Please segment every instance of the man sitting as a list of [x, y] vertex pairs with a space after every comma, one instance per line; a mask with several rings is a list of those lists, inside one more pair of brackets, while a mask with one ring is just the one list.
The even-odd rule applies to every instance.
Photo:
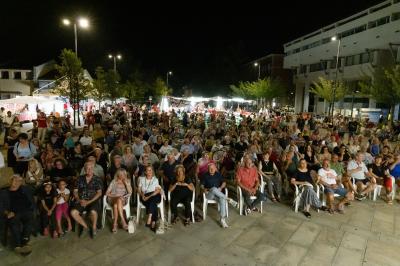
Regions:
[[322, 168], [318, 170], [319, 181], [324, 187], [324, 192], [327, 196], [327, 202], [329, 214], [334, 212], [334, 195], [337, 194], [344, 198], [339, 202], [337, 209], [339, 213], [343, 213], [343, 207], [345, 203], [349, 200], [353, 198], [352, 192], [347, 192], [347, 190], [339, 185], [340, 181], [337, 174], [334, 170], [330, 168], [329, 161], [328, 159], [324, 159], [322, 164]]
[[376, 183], [376, 181], [374, 177], [368, 178], [366, 177], [370, 177], [370, 172], [369, 174], [368, 170], [363, 161], [363, 156], [361, 152], [357, 152], [354, 160], [350, 161], [347, 167], [347, 171], [348, 173], [354, 181], [357, 187], [357, 191], [356, 198], [357, 200], [361, 200], [365, 199], [367, 194], [375, 189]]
[[[78, 222], [85, 230], [89, 228], [81, 215], [85, 211], [89, 212], [91, 217], [92, 225], [90, 229], [90, 234], [93, 239], [96, 235], [97, 229], [97, 220], [100, 207], [100, 201], [98, 200], [102, 194], [102, 182], [99, 177], [94, 175], [94, 167], [93, 163], [85, 163], [85, 170], [86, 174], [79, 177], [77, 181], [77, 185], [74, 191], [75, 204], [72, 208], [71, 215], [77, 223]], [[82, 233], [83, 228], [80, 228], [79, 235], [83, 234]]]
[[[254, 165], [250, 157], [245, 157], [244, 162], [244, 166], [239, 167], [236, 174], [236, 178], [238, 186], [242, 189], [242, 194], [247, 207], [245, 211], [246, 215], [253, 211], [258, 211], [256, 205], [262, 201], [266, 201], [266, 196], [261, 192], [259, 191], [260, 181], [258, 175], [258, 169]], [[253, 202], [250, 198], [251, 196], [255, 196], [256, 198]]]
[[11, 234], [15, 244], [15, 251], [22, 255], [28, 255], [33, 250], [29, 244], [28, 246], [29, 238], [32, 230], [33, 212], [35, 207], [33, 196], [30, 189], [22, 185], [23, 181], [22, 177], [18, 175], [13, 175], [11, 178], [11, 185], [8, 189], [1, 191], [0, 198], [0, 216], [1, 227], [5, 229], [4, 225], [7, 224], [11, 231]]

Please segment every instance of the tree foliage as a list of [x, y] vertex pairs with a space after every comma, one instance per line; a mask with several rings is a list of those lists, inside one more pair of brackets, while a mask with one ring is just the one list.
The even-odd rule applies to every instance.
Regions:
[[129, 77], [129, 78], [125, 83], [121, 85], [122, 96], [126, 97], [127, 98], [131, 101], [141, 101], [144, 99], [147, 89], [148, 85], [144, 82], [142, 73], [138, 70], [136, 69]]
[[91, 93], [91, 95], [94, 99], [100, 103], [101, 101], [105, 100], [108, 96], [107, 86], [105, 77], [106, 75], [104, 69], [101, 67], [97, 67], [95, 72], [96, 78], [93, 82], [92, 85], [93, 85], [93, 89]]
[[[310, 92], [314, 93], [314, 94], [330, 103], [336, 102], [343, 99], [345, 96], [348, 90], [346, 85], [342, 82], [338, 81], [336, 86], [334, 80], [332, 80], [326, 79], [322, 77], [319, 77], [319, 82], [314, 82], [313, 84], [314, 86], [310, 88]], [[335, 94], [335, 98], [333, 98], [333, 92], [336, 88]]]
[[157, 77], [153, 85], [153, 94], [155, 97], [166, 96], [171, 94], [172, 92], [172, 88], [168, 88], [166, 85], [166, 84], [162, 78], [158, 77]]
[[263, 98], [270, 99], [282, 97], [286, 95], [287, 89], [282, 82], [278, 79], [273, 79], [269, 77], [252, 82], [239, 82], [238, 86], [230, 85], [230, 88], [233, 95], [249, 99], [258, 99]]

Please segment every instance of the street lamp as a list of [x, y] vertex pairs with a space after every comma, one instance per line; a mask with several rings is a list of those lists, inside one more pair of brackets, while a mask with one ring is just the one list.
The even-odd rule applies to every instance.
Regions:
[[254, 67], [257, 67], [258, 65], [258, 79], [260, 79], [260, 66], [262, 65], [257, 62], [255, 62], [254, 65]]
[[335, 100], [338, 78], [338, 69], [339, 59], [340, 51], [341, 39], [336, 36], [333, 36], [331, 39], [331, 41], [338, 41], [337, 51], [336, 62], [336, 66], [335, 83], [335, 87], [333, 88], [332, 111], [332, 117], [333, 119], [334, 110]]
[[168, 71], [166, 75], [166, 81], [167, 89], [169, 86], [169, 76], [171, 76], [173, 74], [172, 71]]
[[108, 57], [111, 59], [113, 59], [114, 65], [114, 72], [117, 72], [116, 65], [117, 58], [119, 60], [123, 59], [122, 58], [122, 56], [120, 54], [116, 55], [109, 54]]
[[[77, 51], [78, 47], [77, 40], [77, 25], [81, 28], [88, 28], [89, 26], [89, 20], [85, 18], [79, 18], [73, 22], [74, 29], [75, 43], [75, 52], [76, 56], [78, 56], [78, 52]], [[62, 21], [64, 25], [68, 26], [72, 24], [70, 20], [68, 18], [64, 18]]]

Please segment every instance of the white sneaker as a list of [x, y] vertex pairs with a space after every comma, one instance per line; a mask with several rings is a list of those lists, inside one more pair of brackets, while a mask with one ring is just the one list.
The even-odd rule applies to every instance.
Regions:
[[228, 228], [229, 227], [227, 223], [226, 222], [225, 218], [221, 218], [220, 223], [221, 221], [221, 226], [224, 228]]
[[238, 203], [232, 199], [230, 198], [227, 199], [229, 204], [230, 204], [235, 208], [239, 207], [238, 206]]

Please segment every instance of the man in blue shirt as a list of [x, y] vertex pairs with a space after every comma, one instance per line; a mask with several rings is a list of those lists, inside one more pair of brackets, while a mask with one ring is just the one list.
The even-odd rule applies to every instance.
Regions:
[[227, 208], [226, 201], [229, 200], [226, 196], [222, 191], [226, 188], [226, 183], [223, 179], [222, 175], [218, 172], [215, 164], [211, 162], [208, 166], [208, 172], [204, 174], [201, 181], [203, 190], [206, 194], [206, 198], [209, 200], [215, 200], [219, 201], [220, 209], [220, 214], [221, 218], [220, 220], [222, 228], [226, 228], [229, 226], [226, 222], [227, 213], [226, 206]]

